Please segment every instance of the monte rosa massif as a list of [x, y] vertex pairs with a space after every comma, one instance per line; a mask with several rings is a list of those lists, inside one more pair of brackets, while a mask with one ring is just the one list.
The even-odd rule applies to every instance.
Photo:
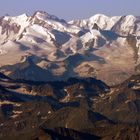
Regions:
[[68, 22], [55, 16], [49, 14], [41, 11], [37, 11], [33, 16], [29, 16], [25, 14], [15, 17], [8, 16], [4, 16], [0, 18], [0, 72], [8, 76], [13, 79], [19, 80], [42, 81], [64, 81], [71, 77], [84, 78], [91, 77], [95, 77], [104, 81], [109, 85], [113, 85], [118, 84], [130, 77], [132, 75], [139, 73], [140, 69], [140, 58], [139, 60], [140, 52], [139, 48], [140, 44], [140, 17], [136, 17], [132, 15], [110, 17], [100, 14], [95, 15], [87, 19], [79, 20], [75, 20]]

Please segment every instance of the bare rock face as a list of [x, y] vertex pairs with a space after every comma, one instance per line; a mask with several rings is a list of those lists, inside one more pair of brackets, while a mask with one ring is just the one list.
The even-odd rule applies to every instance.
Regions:
[[92, 29], [99, 30], [100, 29], [98, 25], [96, 24], [98, 23], [95, 23], [92, 28]]
[[102, 139], [135, 139], [139, 139], [140, 135], [140, 114], [140, 75], [135, 75], [131, 77], [121, 84], [116, 86], [110, 87], [103, 82], [99, 80], [91, 78], [87, 78], [81, 79], [71, 78], [66, 81], [43, 82], [25, 81], [19, 81], [12, 80], [4, 75], [0, 75], [0, 139], [8, 140], [9, 138], [13, 140], [19, 139], [26, 140], [37, 140], [35, 139], [44, 140], [51, 140], [55, 139], [66, 140], [82, 140], [93, 139], [97, 140]]

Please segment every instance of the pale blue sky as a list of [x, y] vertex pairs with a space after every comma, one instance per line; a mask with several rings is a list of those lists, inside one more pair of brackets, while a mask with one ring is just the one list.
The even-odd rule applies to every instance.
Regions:
[[105, 14], [110, 16], [115, 15], [125, 15], [127, 14], [140, 15], [140, 0], [0, 0], [0, 16], [4, 15], [8, 13], [10, 15], [18, 15], [24, 13], [32, 14], [33, 13], [38, 10], [42, 10], [55, 15], [61, 18], [68, 20], [79, 18], [87, 18], [97, 13], [100, 13]]

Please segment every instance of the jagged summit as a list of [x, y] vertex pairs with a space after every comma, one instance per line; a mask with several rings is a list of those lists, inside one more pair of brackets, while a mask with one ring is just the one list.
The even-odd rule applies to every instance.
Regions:
[[36, 17], [40, 19], [46, 20], [49, 19], [47, 20], [52, 20], [60, 22], [67, 22], [63, 19], [59, 19], [57, 16], [53, 15], [50, 14], [44, 11], [36, 11], [33, 15], [33, 17]]

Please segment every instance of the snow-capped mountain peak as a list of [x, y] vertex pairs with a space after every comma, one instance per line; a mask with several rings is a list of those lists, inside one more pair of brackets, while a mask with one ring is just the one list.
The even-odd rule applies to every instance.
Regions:
[[68, 23], [73, 24], [74, 24], [80, 27], [89, 28], [93, 28], [91, 27], [95, 24], [94, 23], [98, 24], [98, 25], [101, 29], [110, 30], [114, 25], [121, 17], [119, 16], [109, 17], [103, 14], [97, 14], [93, 16], [88, 19], [76, 20], [71, 21]]
[[34, 13], [33, 17], [35, 17], [41, 20], [50, 20], [60, 22], [64, 22], [65, 24], [66, 21], [62, 19], [59, 19], [57, 16], [49, 14], [49, 13], [42, 11], [38, 11]]
[[93, 22], [98, 24], [100, 27], [100, 28], [108, 30], [112, 28], [113, 26], [120, 18], [119, 16], [113, 17], [109, 17], [105, 15], [101, 14], [97, 14], [89, 18], [89, 22], [92, 23], [93, 23]]
[[123, 35], [125, 36], [129, 34], [135, 34], [140, 35], [139, 32], [140, 34], [139, 30], [140, 32], [140, 19], [132, 15], [126, 15], [124, 16], [123, 16], [117, 21], [112, 29], [114, 31], [117, 33], [121, 34], [119, 35]]

